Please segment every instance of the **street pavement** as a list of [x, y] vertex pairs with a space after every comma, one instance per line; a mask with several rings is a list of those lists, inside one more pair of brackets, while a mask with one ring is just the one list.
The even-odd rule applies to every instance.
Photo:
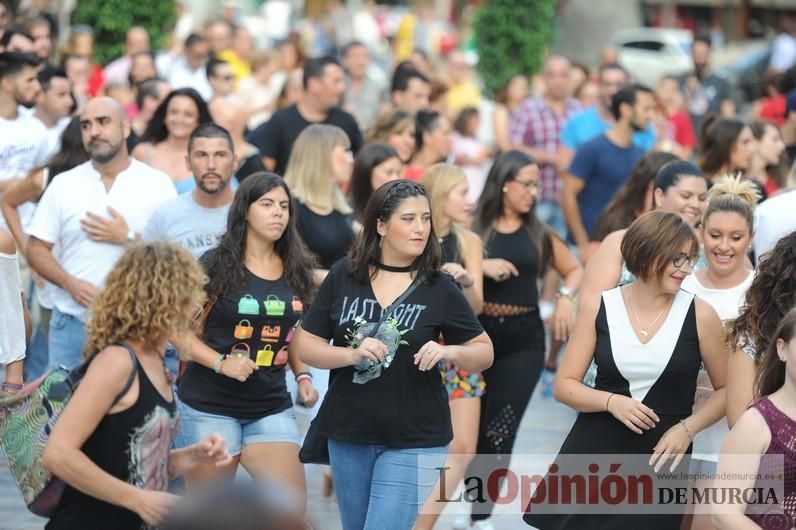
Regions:
[[[535, 471], [540, 472], [552, 461], [575, 418], [575, 412], [554, 401], [539, 384], [521, 423], [520, 431], [515, 448], [515, 453], [540, 455], [534, 465]], [[0, 530], [41, 530], [46, 521], [28, 512], [8, 470], [4, 455], [0, 451]], [[341, 530], [335, 497], [327, 498], [322, 497], [322, 470], [316, 466], [310, 465], [306, 467], [308, 487], [308, 519], [316, 530]], [[498, 506], [492, 521], [496, 530], [527, 529], [516, 513], [508, 513], [508, 508]], [[435, 529], [450, 530], [457, 516], [452, 510], [446, 510]], [[307, 420], [302, 415], [302, 410], [298, 410], [300, 424], [306, 429]]]

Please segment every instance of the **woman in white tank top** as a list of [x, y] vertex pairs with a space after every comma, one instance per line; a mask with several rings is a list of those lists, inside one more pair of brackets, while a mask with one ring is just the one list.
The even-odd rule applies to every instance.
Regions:
[[[748, 268], [746, 256], [751, 244], [754, 206], [757, 200], [757, 192], [750, 182], [736, 177], [724, 176], [711, 188], [701, 230], [707, 267], [691, 274], [683, 282], [682, 287], [710, 304], [725, 323], [736, 318], [745, 299], [745, 294], [754, 277], [754, 271]], [[690, 473], [696, 477], [706, 477], [715, 473], [721, 446], [729, 431], [726, 417], [698, 434], [694, 440]], [[703, 366], [698, 377], [694, 408], [695, 412], [704, 405], [714, 390]], [[712, 528], [707, 507], [695, 506], [696, 511], [690, 529], [697, 530]], [[698, 486], [706, 485], [703, 480]]]

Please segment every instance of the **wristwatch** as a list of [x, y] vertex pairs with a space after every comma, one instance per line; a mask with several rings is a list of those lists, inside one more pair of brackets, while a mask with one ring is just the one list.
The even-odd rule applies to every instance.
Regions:
[[564, 285], [559, 288], [555, 296], [557, 298], [566, 298], [570, 300], [574, 300], [574, 294], [571, 289]]
[[136, 238], [136, 234], [134, 230], [130, 229], [127, 234], [127, 238], [125, 242], [130, 243], [134, 242]]

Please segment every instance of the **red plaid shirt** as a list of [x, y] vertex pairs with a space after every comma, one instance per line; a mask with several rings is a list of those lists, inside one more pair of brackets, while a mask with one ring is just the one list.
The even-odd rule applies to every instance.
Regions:
[[[514, 144], [545, 151], [549, 153], [556, 153], [561, 145], [561, 134], [567, 121], [575, 114], [581, 111], [582, 107], [579, 101], [573, 98], [567, 98], [564, 114], [558, 114], [545, 103], [543, 96], [529, 98], [521, 104], [513, 114], [511, 118], [509, 133], [510, 141]], [[559, 177], [556, 167], [548, 164], [541, 164], [540, 169], [540, 180], [541, 184], [539, 200], [558, 202], [564, 182]]]

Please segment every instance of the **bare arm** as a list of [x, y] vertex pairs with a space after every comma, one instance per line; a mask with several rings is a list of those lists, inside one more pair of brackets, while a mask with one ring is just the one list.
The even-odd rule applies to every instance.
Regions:
[[577, 201], [577, 197], [586, 184], [580, 179], [568, 173], [564, 173], [564, 184], [561, 199], [561, 204], [568, 228], [572, 236], [579, 248], [584, 249], [588, 246], [589, 238], [583, 223], [580, 210]]
[[208, 346], [192, 332], [172, 334], [170, 341], [180, 353], [183, 358], [214, 370], [218, 367], [218, 374], [243, 382], [254, 372], [260, 368], [249, 357], [230, 357], [220, 360], [220, 354]]
[[754, 399], [754, 388], [756, 372], [756, 362], [738, 348], [729, 354], [727, 377], [727, 394], [726, 413], [729, 426], [733, 428], [747, 409]]
[[[300, 327], [296, 332], [289, 348], [290, 356], [297, 356], [302, 362], [314, 367], [324, 369], [334, 369], [352, 365], [358, 362], [352, 348], [333, 346], [329, 344], [329, 340], [310, 333]], [[364, 339], [363, 344], [368, 341], [373, 339]]]
[[262, 160], [263, 164], [267, 170], [271, 172], [275, 171], [276, 165], [276, 160], [272, 158], [264, 156], [263, 155]]
[[589, 259], [585, 266], [583, 279], [581, 283], [580, 296], [581, 301], [591, 299], [601, 292], [617, 286], [621, 275], [622, 259], [620, 248], [625, 230], [609, 233]]
[[68, 284], [73, 277], [63, 269], [53, 256], [52, 251], [54, 244], [43, 241], [31, 235], [27, 243], [26, 253], [30, 266], [45, 279], [62, 288], [68, 290]]
[[14, 237], [18, 247], [22, 252], [25, 249], [27, 237], [23, 230], [21, 220], [18, 211], [18, 207], [28, 201], [35, 201], [39, 196], [41, 192], [41, 186], [42, 170], [38, 169], [30, 172], [24, 179], [15, 181], [11, 187], [4, 193], [0, 199], [0, 207], [9, 229]]
[[[583, 269], [565, 243], [556, 236], [552, 236], [553, 260], [552, 264], [559, 276], [563, 278], [564, 284], [573, 294], [578, 292], [583, 276]], [[562, 297], [557, 298], [553, 317], [554, 335], [555, 340], [563, 341], [567, 339], [574, 323], [574, 300], [570, 297]]]
[[[494, 353], [492, 343], [486, 332], [483, 332], [465, 343], [458, 345], [446, 345], [442, 347], [443, 353], [442, 358], [451, 362], [458, 367], [469, 372], [478, 372], [488, 368], [493, 364]], [[419, 359], [422, 348], [421, 349], [415, 359]], [[434, 362], [433, 366], [438, 366]]]
[[496, 147], [501, 151], [509, 151], [512, 147], [512, 143], [509, 137], [510, 119], [508, 109], [503, 105], [496, 105], [493, 115], [493, 123]]

